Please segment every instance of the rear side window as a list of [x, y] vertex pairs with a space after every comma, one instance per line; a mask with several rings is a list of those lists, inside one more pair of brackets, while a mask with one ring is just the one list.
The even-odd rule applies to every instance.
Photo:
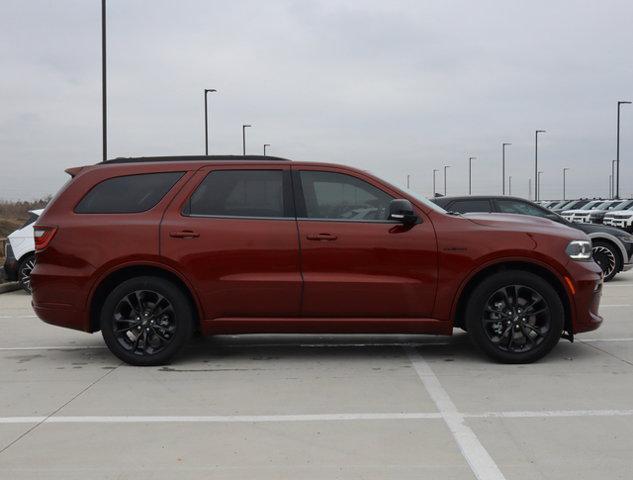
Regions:
[[517, 201], [500, 199], [496, 201], [499, 211], [503, 213], [520, 214], [532, 216], [543, 217], [547, 217], [547, 212], [543, 210], [537, 206], [526, 202]]
[[491, 212], [490, 204], [488, 200], [478, 199], [474, 199], [472, 200], [458, 200], [451, 203], [447, 209], [448, 210], [460, 213], [467, 213], [482, 212], [487, 213]]
[[146, 211], [154, 207], [184, 174], [184, 172], [162, 172], [158, 173], [140, 174], [116, 177], [105, 180], [98, 184], [89, 191], [75, 208], [75, 213], [86, 214], [100, 214], [137, 213]]
[[208, 174], [192, 195], [184, 213], [190, 215], [232, 217], [245, 217], [276, 218], [290, 216], [284, 200], [284, 176], [282, 170], [218, 170]]

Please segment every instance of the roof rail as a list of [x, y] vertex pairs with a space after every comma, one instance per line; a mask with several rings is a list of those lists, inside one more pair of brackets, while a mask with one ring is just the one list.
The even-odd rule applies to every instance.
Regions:
[[137, 157], [119, 157], [105, 161], [99, 162], [99, 164], [115, 164], [126, 163], [149, 162], [187, 161], [216, 161], [220, 162], [227, 161], [243, 161], [288, 162], [292, 160], [279, 157], [258, 155], [211, 155], [207, 156], [203, 155], [187, 155], [183, 156], [159, 156]]

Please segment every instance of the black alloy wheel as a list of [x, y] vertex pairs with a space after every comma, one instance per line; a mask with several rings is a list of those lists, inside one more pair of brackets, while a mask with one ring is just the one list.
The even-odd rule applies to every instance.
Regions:
[[111, 352], [125, 362], [134, 365], [161, 365], [169, 362], [191, 336], [193, 328], [194, 311], [191, 303], [185, 292], [179, 287], [165, 278], [145, 276], [133, 278], [123, 282], [111, 291], [106, 298], [101, 309], [100, 320], [102, 335]]
[[549, 306], [542, 296], [533, 289], [524, 285], [510, 285], [501, 288], [494, 292], [488, 300], [482, 318], [485, 333], [490, 341], [503, 351], [515, 353], [524, 353], [536, 348], [545, 338], [551, 327], [551, 314]]
[[538, 274], [520, 270], [505, 270], [493, 274], [481, 280], [471, 293], [465, 311], [465, 321], [468, 332], [476, 346], [493, 359], [505, 363], [528, 363], [538, 360], [550, 351], [560, 339], [565, 321], [565, 311], [560, 297], [554, 286]]

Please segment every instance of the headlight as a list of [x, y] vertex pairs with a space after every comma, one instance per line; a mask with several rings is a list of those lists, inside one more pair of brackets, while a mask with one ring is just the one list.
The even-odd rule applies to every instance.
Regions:
[[592, 249], [591, 242], [583, 240], [576, 240], [570, 242], [566, 248], [566, 252], [569, 257], [575, 260], [590, 260], [592, 257]]

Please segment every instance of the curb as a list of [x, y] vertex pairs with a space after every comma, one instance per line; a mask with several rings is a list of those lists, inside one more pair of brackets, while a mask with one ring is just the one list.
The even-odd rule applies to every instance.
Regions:
[[20, 289], [19, 284], [16, 282], [8, 282], [10, 283], [6, 283], [0, 284], [0, 294]]

